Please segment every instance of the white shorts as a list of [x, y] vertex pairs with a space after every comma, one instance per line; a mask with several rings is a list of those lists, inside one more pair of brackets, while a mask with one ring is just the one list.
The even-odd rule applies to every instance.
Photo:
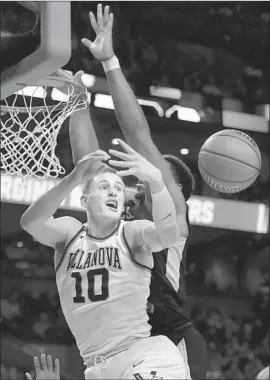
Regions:
[[121, 379], [144, 380], [150, 379], [152, 380], [169, 379], [186, 380], [186, 371], [184, 359], [177, 348], [170, 339], [164, 336], [155, 336], [153, 337], [145, 338], [135, 343], [127, 350], [119, 353], [107, 358], [101, 362], [97, 363], [93, 366], [86, 369], [85, 372], [85, 380], [102, 379]]

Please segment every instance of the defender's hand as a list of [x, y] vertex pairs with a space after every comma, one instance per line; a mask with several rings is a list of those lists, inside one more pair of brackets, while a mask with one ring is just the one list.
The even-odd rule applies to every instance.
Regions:
[[[52, 358], [49, 354], [46, 358], [46, 355], [42, 354], [39, 361], [38, 357], [34, 357], [34, 365], [36, 373], [36, 380], [60, 380], [60, 364], [58, 359], [55, 359], [54, 366], [53, 363]], [[32, 375], [31, 377], [30, 373], [26, 373], [26, 376], [28, 380], [33, 380]]]
[[130, 146], [120, 139], [118, 139], [119, 145], [123, 148], [126, 153], [120, 152], [116, 150], [110, 149], [109, 153], [123, 160], [121, 161], [113, 160], [109, 160], [109, 164], [113, 166], [122, 168], [126, 168], [128, 170], [122, 170], [117, 172], [118, 175], [123, 176], [133, 175], [142, 180], [146, 181], [150, 183], [156, 181], [162, 181], [161, 171], [153, 165], [137, 152], [130, 147]]
[[87, 181], [91, 179], [96, 175], [105, 171], [109, 168], [103, 161], [107, 161], [110, 157], [107, 153], [101, 150], [97, 150], [97, 151], [85, 156], [78, 161], [72, 172], [73, 176], [74, 174], [77, 182], [78, 180], [78, 183], [82, 183]]
[[102, 4], [98, 4], [97, 11], [97, 19], [91, 11], [89, 15], [90, 19], [90, 22], [96, 34], [96, 38], [93, 43], [89, 39], [85, 38], [81, 40], [84, 45], [88, 48], [95, 58], [99, 59], [100, 61], [104, 61], [108, 60], [114, 56], [112, 37], [113, 19], [113, 14], [109, 12], [109, 6], [105, 6], [103, 14]]
[[[63, 86], [58, 89], [61, 92], [68, 96], [72, 96], [72, 97], [76, 96], [80, 94], [85, 94], [86, 90], [87, 91], [85, 86], [82, 81], [82, 76], [84, 73], [82, 70], [78, 71], [74, 76], [61, 69], [60, 69], [56, 71], [57, 76], [66, 79], [70, 82], [74, 83], [74, 85], [73, 90], [71, 85], [67, 83], [63, 83]], [[78, 85], [80, 86], [76, 86], [76, 84]]]

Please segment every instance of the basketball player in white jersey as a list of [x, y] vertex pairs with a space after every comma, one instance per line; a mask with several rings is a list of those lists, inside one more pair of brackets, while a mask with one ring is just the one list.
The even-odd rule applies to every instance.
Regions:
[[[87, 367], [85, 374], [86, 378], [99, 378], [122, 379], [161, 377], [175, 379], [184, 379], [185, 375], [182, 371], [182, 357], [173, 343], [165, 336], [150, 337], [150, 328], [146, 309], [153, 259], [152, 252], [177, 244], [180, 238], [175, 208], [170, 195], [164, 184], [160, 171], [121, 140], [118, 141], [125, 153], [111, 150], [110, 154], [116, 156], [120, 161], [112, 160], [107, 153], [99, 150], [87, 155], [78, 161], [72, 172], [30, 206], [21, 218], [21, 226], [38, 241], [55, 249], [55, 260], [56, 280], [63, 312]], [[125, 188], [122, 177], [133, 174], [149, 184], [153, 205], [153, 222], [146, 220], [127, 222], [120, 220], [124, 205], [124, 194]], [[80, 200], [87, 213], [87, 224], [83, 224], [73, 217], [52, 218], [61, 203], [74, 188], [83, 183], [83, 194]], [[109, 159], [108, 164], [125, 169], [114, 173], [103, 162]]]

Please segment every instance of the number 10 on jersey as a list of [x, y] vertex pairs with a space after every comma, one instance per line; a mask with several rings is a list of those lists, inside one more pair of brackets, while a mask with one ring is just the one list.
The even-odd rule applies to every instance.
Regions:
[[[106, 300], [109, 296], [108, 284], [109, 278], [109, 274], [107, 268], [101, 268], [99, 269], [92, 269], [87, 272], [87, 284], [88, 289], [82, 289], [82, 279], [81, 272], [72, 272], [71, 277], [75, 279], [75, 289], [76, 295], [73, 299], [74, 303], [85, 303], [85, 296], [92, 302], [102, 301]], [[96, 287], [96, 282], [101, 280], [101, 293], [97, 294]]]

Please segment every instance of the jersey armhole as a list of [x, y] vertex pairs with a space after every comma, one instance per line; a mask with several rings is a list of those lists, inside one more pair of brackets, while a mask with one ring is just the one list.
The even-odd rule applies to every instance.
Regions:
[[55, 272], [57, 272], [59, 268], [62, 263], [68, 249], [71, 245], [84, 230], [85, 232], [85, 225], [83, 224], [81, 228], [78, 231], [68, 242], [66, 246], [63, 251], [61, 258], [59, 262], [55, 268]]
[[145, 265], [140, 263], [135, 259], [129, 244], [126, 238], [125, 229], [124, 231], [125, 223], [122, 228], [121, 235], [123, 236], [121, 236], [123, 243], [126, 248], [128, 255], [130, 259], [136, 266], [141, 268], [145, 270], [152, 271], [152, 269]]

